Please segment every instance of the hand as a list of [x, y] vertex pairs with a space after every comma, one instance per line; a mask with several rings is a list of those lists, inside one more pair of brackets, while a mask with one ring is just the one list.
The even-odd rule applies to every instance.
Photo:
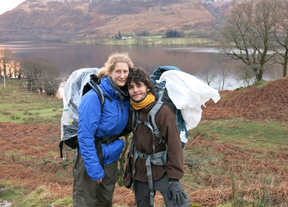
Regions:
[[102, 181], [102, 179], [100, 179], [98, 180], [95, 181], [100, 184]]
[[181, 183], [178, 181], [171, 181], [170, 183], [169, 181], [168, 189], [167, 194], [168, 192], [168, 198], [169, 200], [173, 200], [173, 205], [176, 206], [176, 205], [181, 206], [187, 206], [183, 204], [187, 204], [188, 207], [189, 205], [190, 200], [188, 195], [184, 190], [182, 187]]

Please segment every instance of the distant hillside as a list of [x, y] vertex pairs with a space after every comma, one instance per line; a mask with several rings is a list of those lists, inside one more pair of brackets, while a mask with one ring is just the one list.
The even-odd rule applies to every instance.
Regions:
[[225, 13], [231, 4], [231, 0], [152, 0], [53, 0], [27, 0], [13, 10], [0, 15], [0, 40], [16, 40], [55, 39], [92, 39], [96, 37], [111, 37], [118, 33], [132, 35], [144, 31], [148, 32], [153, 35], [159, 34], [161, 35], [165, 34], [167, 30], [172, 29], [187, 33], [192, 33], [199, 30], [210, 31], [219, 29], [225, 17]]

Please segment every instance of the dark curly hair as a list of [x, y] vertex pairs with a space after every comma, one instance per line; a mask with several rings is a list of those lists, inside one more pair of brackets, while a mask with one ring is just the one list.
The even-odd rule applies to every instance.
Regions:
[[129, 70], [128, 81], [127, 79], [128, 86], [132, 81], [136, 83], [142, 82], [146, 85], [149, 90], [150, 88], [150, 92], [154, 95], [155, 91], [154, 83], [153, 82], [149, 76], [149, 74], [142, 68], [131, 68], [130, 72]]

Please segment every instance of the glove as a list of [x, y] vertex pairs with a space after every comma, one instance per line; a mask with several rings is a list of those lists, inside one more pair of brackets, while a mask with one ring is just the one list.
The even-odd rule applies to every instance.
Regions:
[[[176, 206], [176, 205], [181, 206], [189, 206], [190, 199], [188, 195], [184, 190], [182, 187], [181, 183], [178, 181], [171, 181], [170, 183], [169, 181], [168, 189], [167, 194], [168, 192], [168, 198], [169, 200], [173, 200], [173, 205]], [[189, 205], [184, 205], [187, 204]]]

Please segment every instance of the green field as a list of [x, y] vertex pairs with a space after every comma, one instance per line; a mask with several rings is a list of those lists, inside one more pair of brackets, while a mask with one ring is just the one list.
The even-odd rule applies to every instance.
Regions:
[[0, 112], [1, 116], [0, 121], [4, 122], [25, 123], [59, 123], [62, 111], [63, 104], [61, 99], [53, 97], [47, 97], [44, 95], [33, 93], [28, 91], [23, 87], [24, 81], [8, 79], [6, 83], [6, 87], [3, 86], [3, 80], [0, 81], [1, 85], [0, 90]]

